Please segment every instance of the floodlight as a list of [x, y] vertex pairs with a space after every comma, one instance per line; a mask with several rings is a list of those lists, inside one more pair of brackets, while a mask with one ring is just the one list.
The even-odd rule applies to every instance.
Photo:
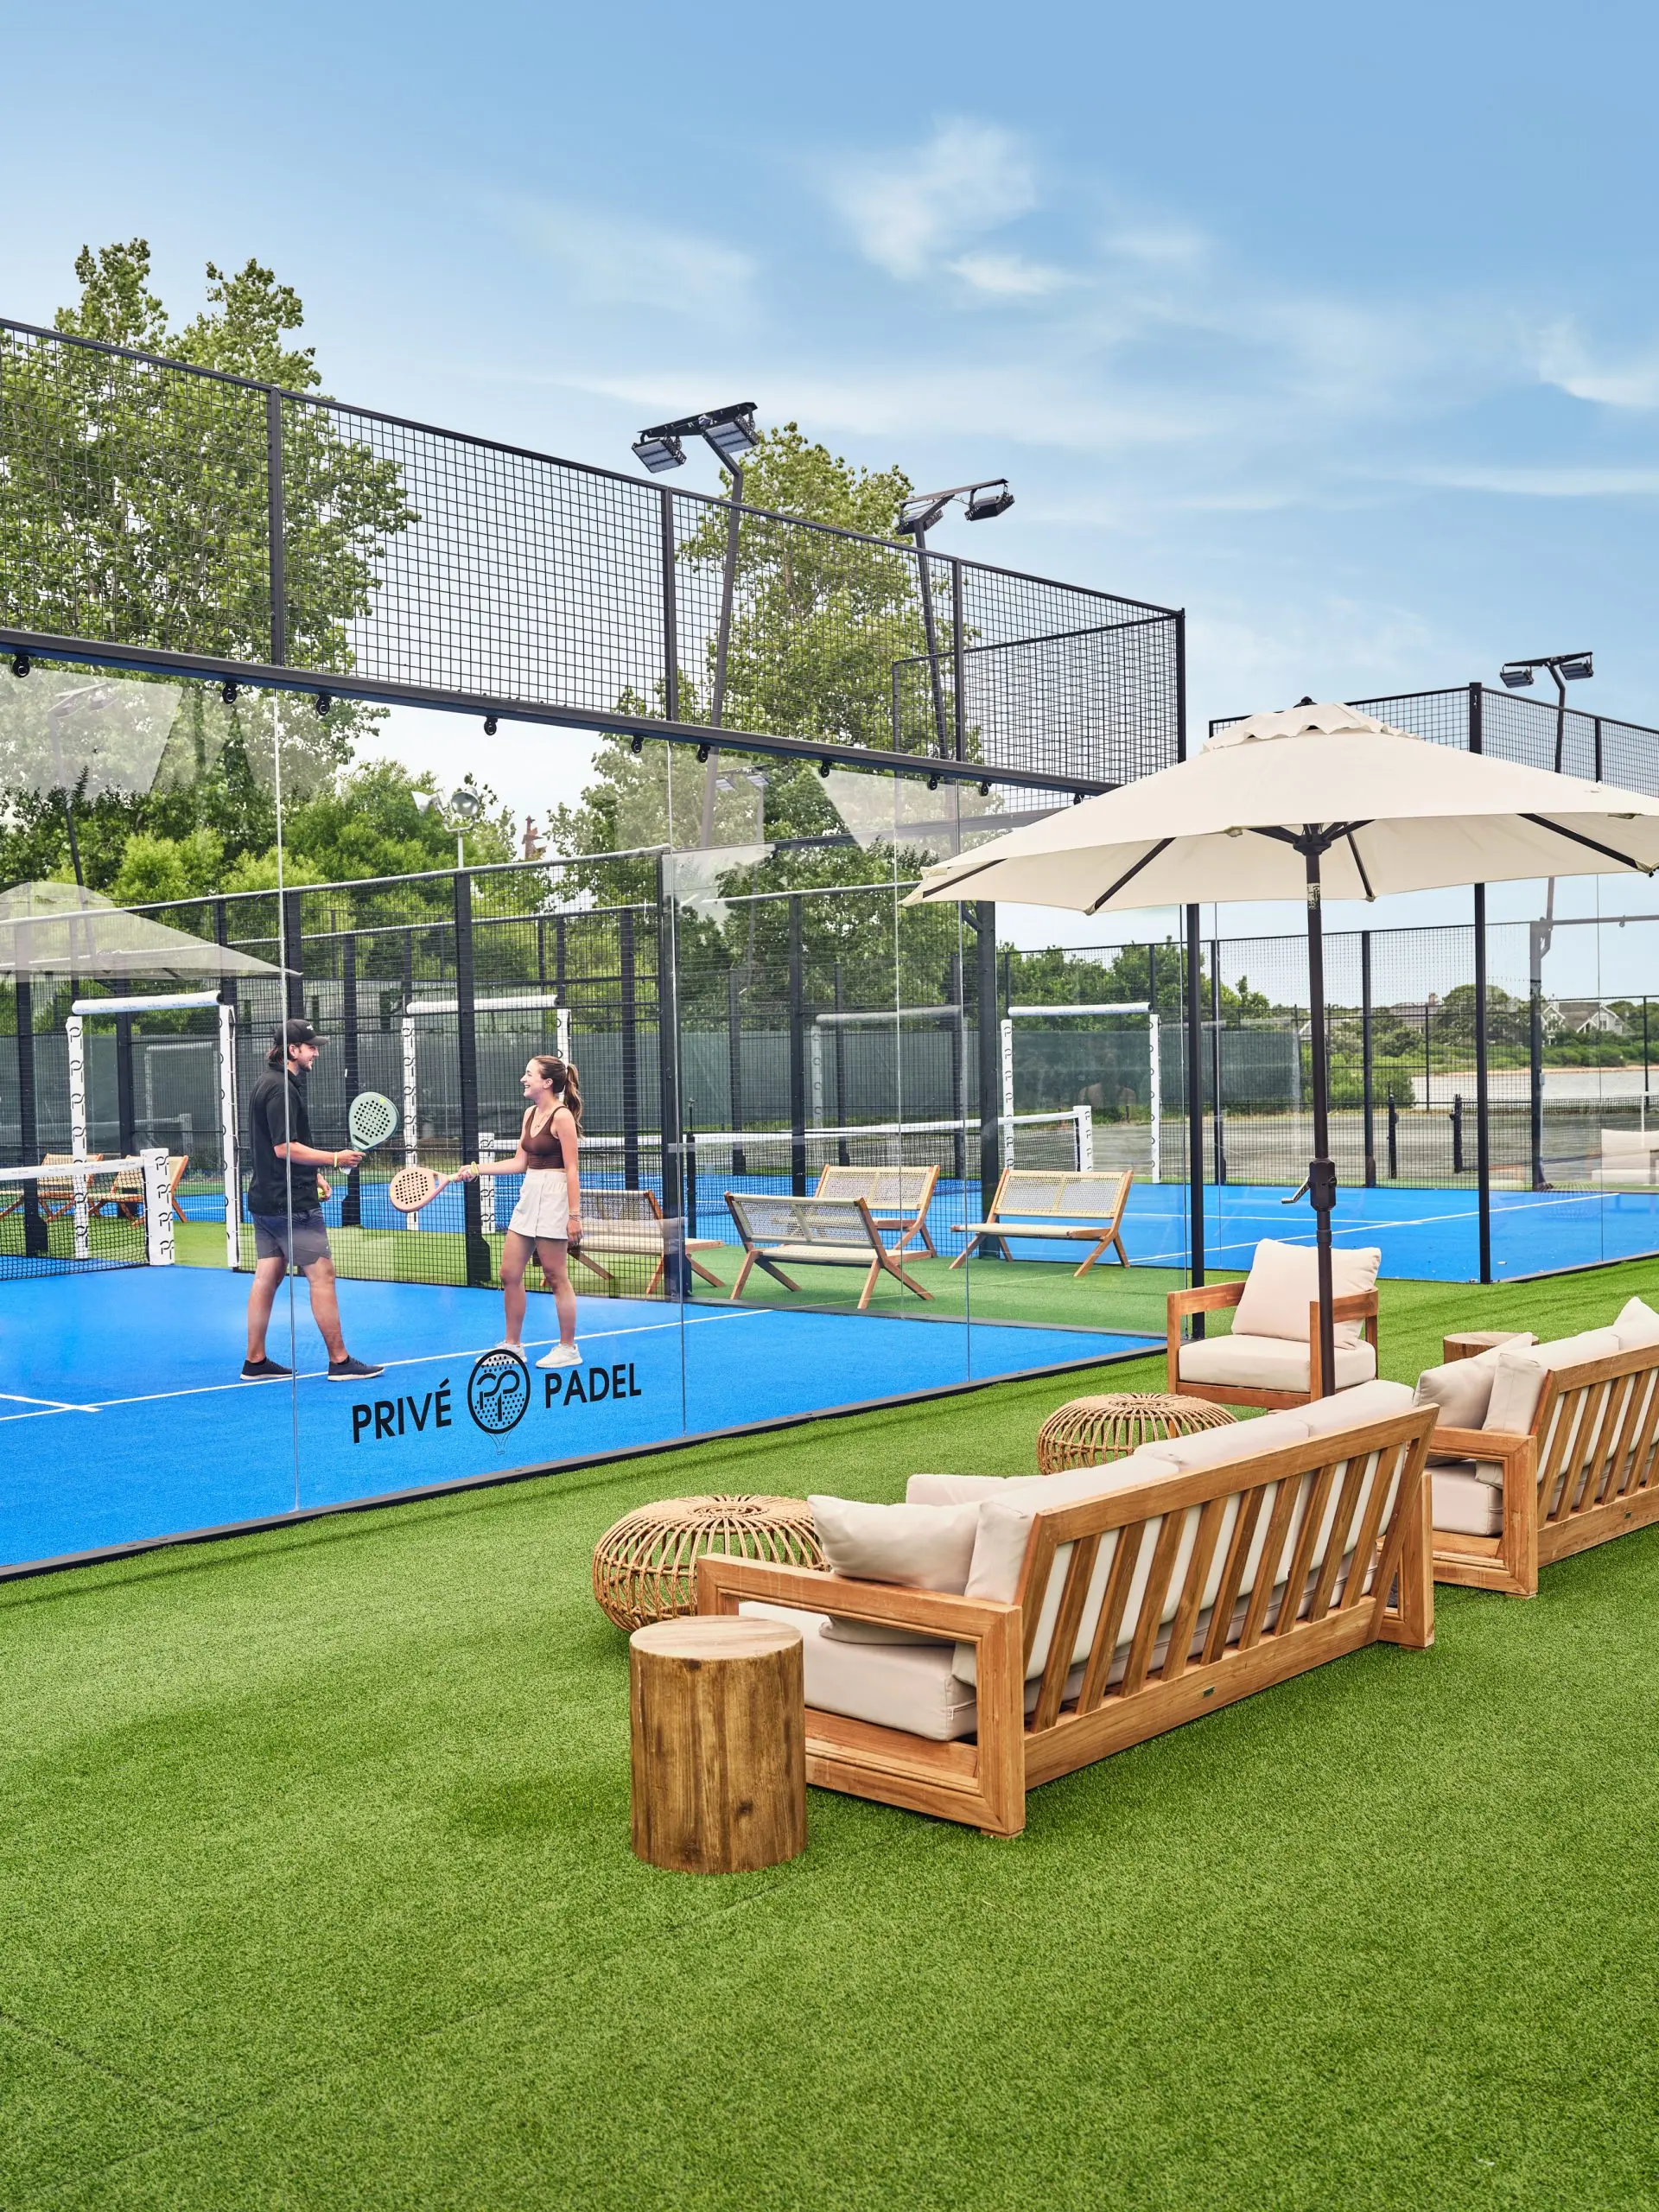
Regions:
[[760, 443], [760, 434], [756, 427], [752, 404], [736, 412], [720, 411], [709, 421], [702, 432], [706, 442], [728, 463], [739, 462]]
[[482, 810], [483, 802], [476, 791], [464, 785], [457, 788], [451, 795], [448, 803], [449, 811], [462, 820], [470, 820], [476, 817]]
[[1529, 688], [1535, 680], [1531, 664], [1510, 664], [1503, 666], [1500, 671], [1501, 678], [1505, 686], [1510, 689]]
[[1592, 658], [1589, 653], [1563, 660], [1560, 664], [1560, 672], [1562, 677], [1568, 681], [1589, 679], [1593, 676]]
[[413, 802], [417, 812], [424, 813], [437, 804], [435, 795], [430, 792], [417, 790], [413, 795]]
[[920, 500], [907, 500], [901, 510], [896, 526], [898, 535], [924, 534], [936, 524], [943, 516], [949, 503], [949, 494]]
[[683, 443], [678, 437], [661, 432], [646, 431], [634, 442], [632, 448], [636, 457], [648, 471], [654, 474], [664, 473], [682, 466], [685, 457]]
[[978, 487], [968, 498], [965, 518], [971, 522], [994, 518], [1006, 512], [1014, 503], [1014, 497], [1004, 480], [1000, 486], [988, 486]]

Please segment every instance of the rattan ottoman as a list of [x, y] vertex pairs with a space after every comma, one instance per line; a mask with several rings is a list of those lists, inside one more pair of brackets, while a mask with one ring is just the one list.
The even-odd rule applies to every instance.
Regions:
[[1044, 1422], [1037, 1443], [1038, 1467], [1041, 1474], [1102, 1464], [1129, 1455], [1141, 1444], [1231, 1424], [1236, 1416], [1218, 1405], [1179, 1395], [1116, 1393], [1076, 1399], [1062, 1406]]
[[610, 1619], [626, 1631], [696, 1611], [696, 1560], [709, 1551], [797, 1567], [823, 1567], [829, 1564], [817, 1538], [810, 1509], [804, 1500], [770, 1496], [712, 1495], [688, 1497], [652, 1503], [626, 1516], [607, 1532], [595, 1548], [592, 1565], [593, 1594]]

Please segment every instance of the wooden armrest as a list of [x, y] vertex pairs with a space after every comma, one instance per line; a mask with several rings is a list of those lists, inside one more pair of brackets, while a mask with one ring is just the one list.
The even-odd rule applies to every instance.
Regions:
[[1530, 1449], [1534, 1440], [1527, 1433], [1467, 1429], [1442, 1426], [1431, 1432], [1429, 1452], [1431, 1460], [1440, 1459], [1472, 1459], [1486, 1461], [1506, 1461]]
[[1001, 1618], [1020, 1612], [1018, 1605], [840, 1577], [830, 1571], [783, 1566], [721, 1554], [706, 1554], [697, 1561], [697, 1609], [700, 1613], [734, 1612], [741, 1599], [760, 1599], [841, 1618], [889, 1623], [965, 1641], [977, 1641]]
[[1246, 1284], [1241, 1280], [1234, 1282], [1216, 1284], [1173, 1292], [1167, 1294], [1167, 1310], [1172, 1325], [1179, 1316], [1199, 1311], [1220, 1309], [1237, 1306]]
[[[1332, 1313], [1335, 1319], [1361, 1319], [1376, 1316], [1379, 1312], [1378, 1293], [1374, 1287], [1367, 1291], [1338, 1296], [1332, 1300]], [[1317, 1303], [1313, 1309], [1317, 1314]]]

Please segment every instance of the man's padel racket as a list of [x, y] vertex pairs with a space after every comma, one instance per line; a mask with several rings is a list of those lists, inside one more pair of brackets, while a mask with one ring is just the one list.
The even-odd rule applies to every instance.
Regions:
[[391, 1177], [387, 1186], [388, 1201], [392, 1208], [406, 1215], [411, 1215], [423, 1208], [438, 1194], [442, 1180], [433, 1170], [417, 1166], [405, 1166]]
[[383, 1095], [371, 1091], [360, 1091], [351, 1100], [346, 1122], [353, 1150], [366, 1152], [385, 1142], [397, 1128], [399, 1114], [391, 1100]]

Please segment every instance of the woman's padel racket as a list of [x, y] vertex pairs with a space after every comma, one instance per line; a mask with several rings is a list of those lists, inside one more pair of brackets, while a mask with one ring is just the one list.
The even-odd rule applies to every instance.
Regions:
[[351, 1100], [346, 1122], [353, 1150], [366, 1152], [385, 1142], [397, 1129], [398, 1114], [391, 1101], [383, 1095], [371, 1091], [360, 1091]]
[[391, 1207], [407, 1216], [418, 1211], [435, 1198], [442, 1185], [443, 1179], [432, 1170], [416, 1166], [405, 1166], [391, 1177], [387, 1187], [387, 1198]]

